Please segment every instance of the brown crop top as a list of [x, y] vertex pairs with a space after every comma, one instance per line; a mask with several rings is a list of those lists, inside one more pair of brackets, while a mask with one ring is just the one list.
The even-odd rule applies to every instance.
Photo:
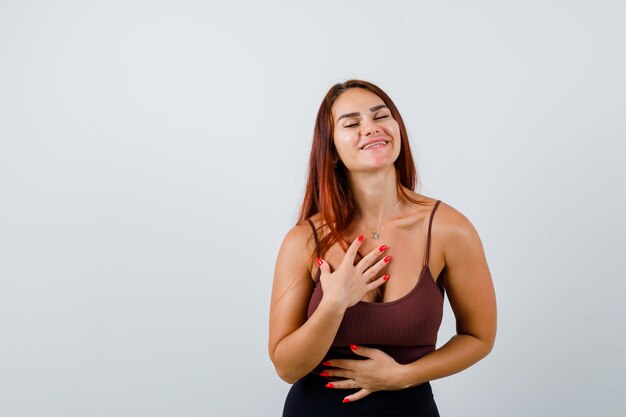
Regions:
[[[381, 349], [394, 358], [398, 363], [405, 364], [412, 362], [435, 350], [438, 330], [442, 321], [444, 293], [441, 275], [435, 284], [428, 265], [430, 249], [431, 231], [434, 214], [440, 202], [438, 199], [431, 213], [428, 227], [426, 251], [423, 267], [415, 287], [407, 294], [401, 298], [390, 302], [377, 303], [361, 301], [347, 309], [331, 347], [324, 360], [342, 358], [364, 359], [350, 351], [349, 344], [362, 345]], [[323, 294], [320, 278], [321, 273], [318, 269], [312, 294], [308, 305], [307, 318], [312, 315], [321, 301]], [[311, 225], [315, 238], [318, 257], [320, 256], [317, 233], [311, 220], [307, 219]], [[312, 372], [319, 372], [319, 367]]]

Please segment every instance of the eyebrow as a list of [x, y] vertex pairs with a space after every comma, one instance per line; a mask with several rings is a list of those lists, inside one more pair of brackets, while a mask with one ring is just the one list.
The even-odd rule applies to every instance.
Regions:
[[[348, 113], [341, 116], [337, 119], [336, 123], [338, 123], [342, 118], [351, 117], [355, 117], [360, 115], [360, 112], [354, 112], [352, 113]], [[369, 112], [374, 112], [378, 110], [383, 108], [387, 108], [388, 107], [384, 104], [380, 104], [369, 109], [371, 111]]]

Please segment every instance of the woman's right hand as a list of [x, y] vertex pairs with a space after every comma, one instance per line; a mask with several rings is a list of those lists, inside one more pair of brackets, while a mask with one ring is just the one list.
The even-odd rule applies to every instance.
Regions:
[[364, 298], [369, 292], [374, 290], [384, 283], [390, 275], [377, 276], [378, 272], [392, 259], [390, 255], [376, 262], [377, 257], [387, 249], [386, 244], [374, 249], [354, 265], [354, 261], [364, 236], [355, 239], [347, 250], [341, 263], [335, 271], [331, 273], [329, 264], [318, 257], [318, 262], [321, 272], [320, 279], [323, 291], [323, 300], [330, 303], [343, 311]]

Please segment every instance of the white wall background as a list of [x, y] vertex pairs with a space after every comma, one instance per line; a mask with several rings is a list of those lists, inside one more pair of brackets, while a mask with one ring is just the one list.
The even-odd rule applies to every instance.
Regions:
[[[626, 88], [626, 7], [622, 1], [456, 1], [421, 2], [343, 1], [290, 2], [130, 1], [1, 1], [0, 6], [0, 417], [279, 416], [288, 386], [275, 375], [267, 354], [267, 316], [275, 257], [283, 236], [292, 225], [300, 203], [315, 114], [325, 92], [333, 83], [354, 77], [374, 81], [392, 96], [407, 122], [425, 194], [444, 200], [466, 214], [482, 234], [499, 301], [499, 333], [494, 353], [469, 371], [432, 383], [442, 416], [624, 416], [626, 412], [625, 190]], [[449, 310], [439, 336], [442, 343], [453, 333], [454, 324]]]

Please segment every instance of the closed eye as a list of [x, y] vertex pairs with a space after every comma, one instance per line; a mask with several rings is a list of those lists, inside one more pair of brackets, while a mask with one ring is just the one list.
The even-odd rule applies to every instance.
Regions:
[[[359, 122], [356, 122], [342, 126], [345, 128], [350, 128], [358, 126]], [[384, 114], [386, 115], [382, 115], [374, 117], [374, 120], [378, 120], [387, 118], [391, 115], [388, 114]]]

